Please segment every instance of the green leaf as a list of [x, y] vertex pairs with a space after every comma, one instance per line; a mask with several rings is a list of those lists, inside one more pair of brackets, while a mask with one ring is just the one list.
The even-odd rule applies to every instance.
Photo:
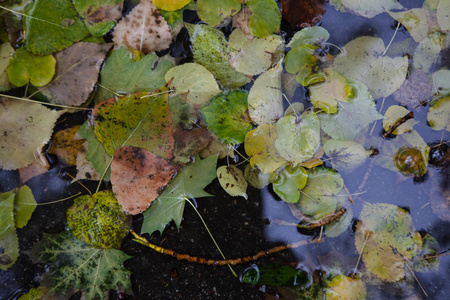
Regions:
[[199, 198], [212, 196], [203, 189], [216, 178], [217, 155], [213, 155], [201, 160], [197, 155], [194, 161], [181, 169], [175, 177], [163, 191], [152, 205], [143, 213], [144, 217], [141, 232], [151, 234], [155, 231], [162, 233], [166, 225], [173, 219], [179, 229], [183, 214], [186, 198]]
[[0, 92], [7, 91], [11, 89], [13, 87], [11, 83], [8, 78], [7, 71], [10, 62], [10, 58], [14, 55], [14, 50], [9, 43], [4, 43], [0, 45]]
[[428, 112], [427, 116], [427, 120], [433, 130], [441, 130], [445, 129], [446, 131], [450, 131], [450, 96], [448, 96], [440, 99], [431, 106]]
[[222, 166], [217, 169], [217, 177], [221, 186], [229, 195], [234, 197], [239, 196], [243, 196], [245, 199], [249, 199], [246, 193], [247, 187], [247, 182], [242, 171], [233, 165], [229, 166]]
[[296, 203], [300, 198], [300, 190], [304, 188], [307, 182], [307, 174], [306, 170], [302, 167], [298, 166], [293, 167], [289, 165], [285, 168], [278, 174], [278, 178], [273, 183], [273, 188], [276, 194], [284, 201], [290, 203]]
[[231, 66], [237, 71], [250, 76], [257, 75], [267, 70], [271, 65], [279, 60], [283, 56], [284, 52], [283, 39], [278, 35], [270, 35], [264, 38], [254, 38], [250, 40], [246, 37], [242, 29], [236, 28], [229, 37], [229, 45], [231, 48], [229, 59]]
[[405, 79], [408, 68], [408, 57], [399, 57], [391, 58], [384, 55], [385, 47], [382, 39], [368, 36], [362, 36], [351, 41], [344, 46], [346, 52], [337, 56], [333, 63], [333, 68], [344, 76], [356, 79], [366, 84], [375, 99], [382, 97], [386, 97], [390, 95], [400, 88]]
[[261, 189], [276, 180], [278, 175], [275, 173], [266, 174], [262, 173], [259, 169], [254, 168], [249, 164], [247, 164], [245, 169], [244, 172], [244, 176], [248, 183], [252, 186], [258, 189]]
[[249, 26], [250, 32], [253, 36], [261, 38], [265, 38], [271, 34], [278, 32], [280, 28], [281, 19], [281, 15], [277, 3], [273, 0], [251, 0], [244, 3], [249, 10]]
[[310, 76], [316, 68], [318, 61], [315, 55], [313, 55], [318, 47], [312, 45], [306, 44], [308, 45], [302, 45], [298, 47], [292, 49], [287, 53], [285, 61], [285, 67], [286, 71], [292, 74], [296, 74], [296, 81], [304, 86], [308, 86], [311, 82], [310, 81]]
[[252, 167], [261, 170], [262, 173], [268, 174], [273, 172], [286, 163], [286, 160], [281, 157], [275, 146], [275, 142], [277, 139], [277, 131], [275, 125], [263, 124], [248, 132], [246, 136], [244, 145], [246, 154], [250, 157], [250, 163]]
[[28, 186], [24, 185], [25, 186], [20, 187], [18, 191], [16, 192], [15, 197], [14, 205], [15, 219], [15, 223], [17, 228], [23, 228], [27, 224], [31, 217], [37, 205], [37, 204], [31, 190]]
[[259, 76], [255, 81], [249, 92], [248, 99], [248, 106], [249, 114], [253, 122], [259, 125], [264, 124], [275, 124], [277, 120], [283, 116], [282, 85], [281, 82], [282, 64], [281, 60], [277, 65]]
[[383, 116], [378, 113], [372, 96], [365, 85], [357, 81], [350, 81], [356, 96], [351, 103], [340, 103], [337, 114], [319, 114], [320, 124], [322, 130], [334, 139], [341, 140], [354, 140], [357, 135], [367, 128], [369, 124], [378, 119], [383, 119]]
[[368, 152], [364, 148], [362, 145], [354, 141], [345, 141], [330, 139], [325, 143], [323, 147], [326, 155], [330, 157], [332, 163], [337, 170], [343, 170], [347, 172], [351, 172], [352, 171], [363, 164], [368, 156]]
[[360, 221], [357, 227], [355, 239], [355, 245], [368, 271], [382, 280], [389, 282], [399, 281], [405, 277], [405, 264], [404, 259], [409, 260], [420, 252], [420, 246], [422, 243], [422, 239], [419, 233], [414, 231], [410, 214], [401, 208], [394, 205], [382, 203], [373, 204], [365, 203], [360, 215]]
[[[401, 106], [395, 105], [391, 105], [385, 113], [385, 116], [383, 120], [383, 127], [386, 132], [398, 121], [410, 113], [409, 110]], [[396, 135], [411, 131], [414, 125], [419, 122], [413, 119], [409, 119], [394, 130], [392, 133]]]
[[6, 170], [19, 169], [33, 163], [36, 159], [37, 152], [40, 152], [42, 147], [49, 141], [52, 133], [55, 122], [64, 111], [53, 111], [39, 104], [0, 98], [0, 118], [2, 122], [2, 133], [0, 136], [0, 145], [2, 145], [2, 151], [0, 151], [0, 167]]
[[22, 48], [19, 48], [14, 54], [11, 60], [7, 71], [10, 82], [19, 87], [23, 86], [29, 82], [33, 85], [39, 87], [43, 86], [49, 83], [55, 74], [56, 59], [51, 55], [43, 56], [36, 56]]
[[122, 14], [123, 4], [123, 0], [105, 0], [101, 1], [85, 0], [74, 0], [73, 3], [74, 6], [79, 15], [83, 17], [83, 21], [87, 29], [92, 36], [96, 37], [100, 37], [108, 33], [115, 25], [117, 20], [121, 18]]
[[405, 8], [397, 2], [399, 0], [387, 0], [371, 1], [349, 0], [335, 0], [330, 3], [335, 6], [342, 11], [345, 11], [368, 18], [373, 18], [373, 17], [386, 11], [387, 10], [400, 10]]
[[99, 141], [103, 143], [107, 152], [112, 156], [117, 148], [129, 145], [146, 149], [161, 157], [166, 159], [171, 158], [174, 146], [174, 140], [172, 136], [173, 127], [169, 109], [167, 93], [157, 91], [153, 92], [146, 92], [128, 95], [117, 100], [112, 99], [104, 101], [97, 105], [94, 110], [95, 132]]
[[320, 44], [327, 41], [330, 36], [328, 32], [325, 28], [318, 26], [311, 27], [306, 27], [299, 31], [295, 33], [291, 40], [286, 47], [295, 48], [306, 44], [315, 45]]
[[27, 50], [37, 55], [47, 55], [53, 52], [59, 51], [70, 46], [75, 42], [82, 40], [90, 34], [77, 14], [71, 1], [67, 0], [38, 0], [25, 12], [28, 16], [24, 18], [24, 25], [26, 32], [25, 45]]
[[319, 167], [308, 171], [308, 178], [307, 183], [301, 193], [299, 202], [294, 205], [304, 214], [310, 216], [315, 220], [319, 220], [325, 216], [332, 214], [336, 211], [338, 202], [337, 196], [343, 187], [343, 179], [335, 170]]
[[100, 82], [101, 85], [95, 97], [96, 104], [104, 100], [111, 98], [115, 96], [110, 90], [117, 93], [131, 93], [154, 90], [162, 86], [166, 83], [164, 76], [169, 69], [174, 66], [167, 58], [159, 58], [154, 54], [149, 54], [140, 60], [135, 62], [125, 47], [120, 47], [119, 49], [112, 51], [111, 55], [106, 60], [100, 74], [101, 79]]
[[73, 234], [79, 239], [92, 247], [106, 249], [114, 248], [119, 249], [122, 241], [128, 232], [129, 226], [127, 214], [122, 209], [112, 191], [100, 191], [91, 196], [87, 195], [81, 196], [76, 198], [73, 205], [67, 211], [67, 223]]
[[177, 26], [183, 22], [183, 12], [186, 10], [195, 10], [196, 6], [194, 2], [193, 1], [188, 4], [182, 8], [174, 11], [168, 11], [160, 9], [158, 10], [167, 22], [172, 31], [179, 27]]
[[301, 118], [291, 115], [280, 118], [276, 124], [277, 138], [275, 142], [275, 146], [279, 154], [287, 161], [294, 163], [300, 163], [312, 158], [320, 146], [320, 122], [318, 117], [311, 111], [307, 111], [302, 114]]
[[19, 248], [18, 239], [16, 233], [14, 217], [14, 196], [15, 196], [13, 192], [8, 192], [0, 194], [0, 248], [2, 249], [2, 253], [0, 255], [0, 270], [6, 270], [12, 266], [16, 262], [19, 255]]
[[[91, 162], [93, 167], [101, 177], [104, 174], [103, 180], [110, 181], [110, 168], [109, 168], [112, 158], [112, 157], [106, 150], [104, 146], [97, 138], [95, 131], [94, 126], [90, 125], [90, 121], [86, 121], [83, 125], [80, 126], [78, 133], [83, 139], [87, 140], [88, 144], [88, 151], [86, 155], [86, 159]], [[77, 166], [78, 171], [80, 166]]]
[[27, 293], [22, 295], [18, 300], [38, 300], [43, 298], [42, 295], [42, 291], [40, 286], [37, 288], [31, 288]]
[[[49, 280], [48, 293], [52, 294], [56, 292], [60, 292], [65, 295], [70, 291], [82, 291], [86, 299], [103, 299], [107, 298], [109, 294], [109, 290], [114, 290], [118, 287], [125, 293], [132, 293], [131, 288], [130, 272], [122, 266], [124, 261], [132, 257], [116, 249], [99, 249], [91, 247], [78, 239], [69, 231], [65, 231], [57, 235], [44, 234], [44, 238], [39, 243], [35, 245], [31, 251], [31, 255], [38, 256], [40, 261], [50, 265], [51, 271], [47, 273], [43, 276]], [[44, 283], [47, 281], [40, 281]]]
[[231, 67], [228, 60], [229, 50], [228, 44], [223, 34], [220, 30], [204, 24], [199, 24], [195, 25], [186, 23], [185, 25], [189, 32], [193, 49], [194, 61], [202, 65], [214, 74], [218, 82], [220, 82], [225, 88], [238, 88], [249, 82], [251, 80], [243, 74], [236, 71]]
[[328, 285], [326, 291], [326, 300], [337, 299], [335, 298], [342, 299], [347, 299], [351, 300], [366, 299], [367, 296], [366, 285], [362, 279], [357, 279], [340, 274], [335, 276]]
[[248, 284], [256, 285], [266, 285], [279, 287], [280, 286], [290, 286], [305, 285], [310, 282], [308, 275], [305, 271], [296, 269], [287, 265], [281, 264], [267, 264], [260, 266], [254, 265], [246, 270], [242, 276], [242, 281]]
[[198, 0], [196, 4], [197, 6], [197, 12], [200, 19], [206, 23], [212, 26], [218, 26], [224, 19], [227, 20], [241, 10], [241, 4], [239, 0]]
[[219, 87], [212, 73], [207, 69], [201, 65], [194, 63], [186, 63], [169, 69], [165, 75], [165, 79], [167, 82], [171, 80], [171, 88], [175, 91], [174, 95], [187, 94], [187, 100], [195, 105], [202, 106], [208, 104], [211, 98], [220, 93]]
[[220, 94], [212, 99], [210, 105], [203, 107], [201, 111], [204, 120], [209, 130], [220, 138], [223, 142], [235, 145], [244, 142], [246, 134], [252, 129], [252, 125], [247, 115], [247, 102], [248, 92], [241, 90], [234, 90], [236, 91], [227, 92]]

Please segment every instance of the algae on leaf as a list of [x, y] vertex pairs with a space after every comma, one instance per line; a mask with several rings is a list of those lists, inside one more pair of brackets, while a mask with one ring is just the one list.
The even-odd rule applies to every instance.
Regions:
[[25, 44], [26, 49], [31, 52], [38, 55], [47, 55], [64, 49], [70, 46], [74, 43], [88, 37], [89, 33], [82, 21], [81, 21], [70, 0], [37, 0], [25, 13], [29, 16], [24, 17], [24, 26], [26, 31]]

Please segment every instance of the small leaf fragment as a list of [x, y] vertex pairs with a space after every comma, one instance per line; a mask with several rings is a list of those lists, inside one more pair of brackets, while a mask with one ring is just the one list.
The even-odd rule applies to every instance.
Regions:
[[356, 279], [340, 274], [335, 276], [328, 285], [326, 291], [326, 300], [337, 300], [342, 299], [355, 300], [366, 299], [367, 294], [365, 282], [360, 279]]
[[248, 284], [266, 285], [280, 287], [285, 286], [290, 287], [288, 286], [306, 285], [309, 281], [308, 275], [305, 271], [296, 269], [287, 265], [281, 264], [265, 264], [261, 266], [254, 265], [247, 269], [242, 276], [242, 281]]
[[80, 125], [76, 125], [69, 128], [61, 130], [55, 133], [52, 139], [52, 143], [48, 153], [57, 155], [61, 162], [68, 166], [72, 166], [76, 165], [76, 159], [77, 153], [84, 141], [85, 140], [79, 139], [74, 140], [74, 136], [78, 131]]
[[37, 205], [37, 204], [31, 190], [28, 186], [24, 185], [18, 189], [15, 195], [14, 207], [15, 215], [15, 223], [17, 228], [23, 228], [27, 224], [31, 217]]
[[188, 4], [192, 0], [152, 0], [152, 1], [157, 8], [160, 9], [168, 11], [174, 11], [182, 8]]
[[249, 199], [246, 193], [247, 187], [247, 182], [242, 171], [233, 165], [228, 166], [222, 166], [217, 169], [217, 175], [219, 182], [222, 187], [229, 195], [234, 197], [238, 196], [242, 196], [246, 199]]

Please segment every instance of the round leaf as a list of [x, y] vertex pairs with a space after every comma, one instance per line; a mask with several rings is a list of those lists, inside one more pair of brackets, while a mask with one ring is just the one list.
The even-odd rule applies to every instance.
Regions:
[[436, 13], [437, 15], [437, 19], [440, 27], [442, 31], [450, 31], [450, 3], [449, 1], [441, 0], [438, 5]]
[[304, 86], [310, 85], [309, 84], [308, 76], [313, 73], [314, 67], [318, 64], [317, 58], [313, 55], [315, 51], [318, 47], [311, 45], [304, 45], [294, 48], [287, 53], [285, 61], [285, 67], [286, 71], [292, 74], [296, 74], [296, 81]]
[[112, 191], [101, 191], [91, 196], [87, 195], [81, 196], [75, 199], [74, 203], [67, 211], [67, 221], [70, 228], [74, 235], [79, 239], [91, 246], [98, 248], [108, 249], [113, 248], [119, 249], [122, 241], [128, 232], [129, 226], [127, 213], [123, 212], [122, 208], [116, 199]]
[[441, 130], [445, 129], [446, 131], [450, 131], [450, 96], [447, 96], [438, 100], [429, 110], [427, 115], [427, 119], [430, 126], [433, 130]]
[[300, 190], [304, 188], [307, 182], [307, 173], [304, 168], [299, 166], [293, 167], [289, 165], [279, 173], [277, 180], [273, 182], [273, 188], [276, 194], [284, 201], [290, 203], [296, 203], [300, 198]]
[[247, 102], [248, 92], [240, 90], [227, 92], [214, 97], [209, 105], [202, 108], [201, 112], [209, 130], [226, 143], [237, 144], [244, 142], [246, 134], [252, 129], [252, 125], [247, 115]]
[[206, 23], [212, 26], [219, 26], [224, 19], [226, 20], [241, 10], [241, 4], [239, 0], [198, 0], [196, 4], [197, 8], [197, 12], [200, 19]]
[[328, 32], [325, 28], [318, 26], [314, 26], [312, 27], [308, 27], [304, 28], [296, 33], [286, 47], [295, 48], [307, 44], [314, 45], [328, 40], [330, 36]]
[[248, 197], [246, 193], [247, 187], [247, 182], [242, 171], [233, 165], [228, 166], [222, 166], [217, 169], [217, 177], [221, 186], [229, 195], [234, 197], [241, 196], [247, 199]]
[[332, 163], [334, 164], [336, 169], [341, 170], [341, 169], [350, 172], [365, 163], [368, 153], [361, 144], [353, 141], [343, 141], [331, 139], [325, 143], [323, 147], [326, 154], [332, 159]]
[[19, 87], [23, 86], [29, 82], [33, 85], [38, 87], [43, 86], [49, 83], [55, 74], [56, 59], [51, 55], [43, 56], [37, 56], [21, 48], [15, 52], [9, 64], [8, 71], [7, 71], [9, 80], [15, 85]]
[[279, 9], [275, 0], [250, 0], [245, 3], [246, 7], [250, 10], [249, 17], [249, 26], [250, 32], [254, 37], [264, 38], [271, 34], [279, 31], [280, 27], [281, 19], [281, 15]]

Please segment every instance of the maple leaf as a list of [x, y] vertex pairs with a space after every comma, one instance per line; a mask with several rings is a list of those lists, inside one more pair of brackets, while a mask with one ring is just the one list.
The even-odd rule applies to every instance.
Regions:
[[154, 203], [143, 213], [144, 217], [141, 232], [150, 234], [156, 231], [162, 232], [167, 224], [173, 219], [178, 228], [179, 228], [182, 219], [186, 198], [196, 198], [212, 196], [203, 189], [216, 178], [217, 155], [210, 156], [204, 159], [200, 159], [197, 154], [194, 162], [181, 169], [176, 176], [158, 197]]

